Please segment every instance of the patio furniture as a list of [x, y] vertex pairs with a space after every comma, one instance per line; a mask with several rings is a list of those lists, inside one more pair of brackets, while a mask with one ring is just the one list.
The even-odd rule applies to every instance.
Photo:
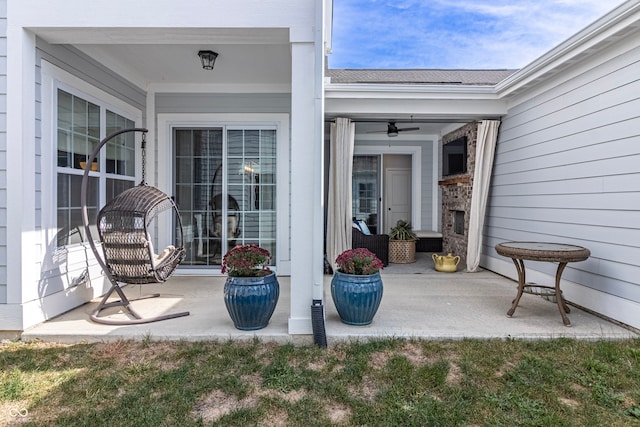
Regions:
[[[566, 314], [571, 311], [565, 302], [560, 288], [561, 276], [568, 262], [577, 262], [586, 260], [590, 255], [590, 251], [584, 247], [566, 244], [537, 242], [505, 242], [495, 246], [497, 253], [503, 256], [511, 258], [515, 264], [518, 275], [518, 290], [516, 298], [512, 301], [512, 306], [507, 313], [508, 318], [512, 316], [515, 311], [523, 293], [545, 296], [555, 296], [558, 308], [565, 326], [572, 326]], [[555, 278], [555, 286], [549, 286], [527, 283], [524, 260], [559, 263]]]
[[416, 252], [442, 252], [442, 233], [429, 230], [413, 230], [418, 240], [416, 244]]
[[[136, 313], [131, 306], [131, 301], [156, 297], [160, 294], [154, 294], [129, 300], [121, 289], [120, 282], [128, 284], [164, 283], [184, 258], [185, 254], [182, 224], [179, 212], [172, 198], [158, 189], [147, 185], [144, 180], [144, 154], [146, 129], [133, 128], [114, 132], [101, 141], [89, 157], [87, 164], [91, 163], [97, 156], [103, 146], [113, 138], [125, 132], [143, 132], [142, 149], [142, 183], [117, 195], [100, 210], [97, 219], [97, 226], [102, 248], [102, 255], [98, 250], [92, 236], [88, 218], [87, 191], [90, 167], [85, 169], [81, 187], [81, 205], [83, 221], [87, 238], [96, 259], [112, 286], [90, 316], [92, 320], [99, 323], [114, 325], [125, 325], [146, 323], [189, 315], [189, 311], [153, 317], [145, 318]], [[153, 247], [150, 231], [160, 213], [171, 210], [176, 231], [176, 244], [167, 246], [164, 250], [157, 254]], [[102, 309], [120, 306], [134, 319], [118, 320], [98, 317]], [[119, 296], [119, 300], [107, 302], [114, 292]]]
[[385, 234], [371, 235], [365, 235], [356, 228], [352, 228], [352, 248], [366, 248], [375, 254], [382, 262], [384, 266], [387, 266], [389, 261], [389, 236]]

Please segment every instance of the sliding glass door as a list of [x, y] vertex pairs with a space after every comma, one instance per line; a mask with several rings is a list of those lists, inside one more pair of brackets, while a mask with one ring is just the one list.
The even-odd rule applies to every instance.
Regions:
[[239, 128], [223, 127], [201, 128], [176, 128], [173, 133], [175, 160], [175, 186], [176, 202], [181, 213], [185, 236], [186, 258], [181, 266], [220, 266], [222, 258], [229, 248], [237, 244], [255, 243], [269, 250], [275, 260], [276, 241], [276, 129], [245, 127]]

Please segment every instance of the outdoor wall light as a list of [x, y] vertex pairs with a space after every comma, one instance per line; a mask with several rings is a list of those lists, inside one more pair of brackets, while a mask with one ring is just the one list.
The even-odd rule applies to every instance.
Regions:
[[198, 52], [198, 57], [199, 55], [202, 65], [203, 69], [208, 70], [213, 70], [216, 59], [218, 55], [218, 53], [208, 50], [202, 50]]

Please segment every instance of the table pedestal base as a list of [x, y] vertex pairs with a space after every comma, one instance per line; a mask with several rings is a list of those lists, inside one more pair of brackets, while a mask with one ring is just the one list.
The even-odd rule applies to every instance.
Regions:
[[[558, 308], [565, 326], [570, 327], [571, 323], [566, 314], [571, 311], [565, 302], [560, 287], [560, 282], [563, 271], [567, 264], [567, 262], [560, 262], [557, 269], [555, 280], [555, 286], [534, 285], [526, 284], [526, 275], [524, 261], [521, 259], [512, 258], [518, 274], [518, 291], [516, 296], [512, 303], [512, 306], [507, 313], [507, 317], [512, 317], [518, 305], [523, 293], [527, 293], [537, 295], [551, 295], [555, 296]], [[531, 289], [533, 288], [548, 289], [553, 291], [549, 293], [545, 293]]]

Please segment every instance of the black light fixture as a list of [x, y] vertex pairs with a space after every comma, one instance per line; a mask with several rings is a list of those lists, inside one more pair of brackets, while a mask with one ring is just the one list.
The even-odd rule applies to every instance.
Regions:
[[208, 50], [202, 50], [198, 52], [198, 56], [200, 57], [203, 69], [208, 70], [213, 70], [216, 59], [218, 55], [218, 53]]

